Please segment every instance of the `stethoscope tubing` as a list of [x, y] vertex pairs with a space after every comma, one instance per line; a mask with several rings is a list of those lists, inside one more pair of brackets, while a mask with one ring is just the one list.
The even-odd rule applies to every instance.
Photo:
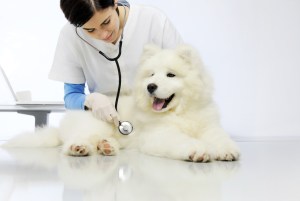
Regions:
[[[116, 96], [115, 101], [115, 108], [117, 112], [118, 110], [118, 104], [121, 88], [122, 79], [121, 72], [118, 60], [122, 53], [123, 33], [122, 31], [121, 38], [119, 44], [119, 51], [117, 56], [112, 58], [107, 56], [106, 54], [98, 49], [83, 38], [79, 35], [77, 30], [78, 26], [77, 28], [76, 26], [75, 31], [78, 37], [86, 43], [93, 48], [98, 51], [98, 53], [104, 57], [106, 59], [110, 61], [114, 61], [117, 67], [118, 75], [118, 87]], [[121, 134], [126, 135], [130, 134], [132, 132], [133, 128], [132, 124], [131, 123], [127, 121], [122, 121], [124, 122], [119, 121], [119, 124], [118, 129]], [[126, 15], [126, 8], [125, 10], [125, 17]]]

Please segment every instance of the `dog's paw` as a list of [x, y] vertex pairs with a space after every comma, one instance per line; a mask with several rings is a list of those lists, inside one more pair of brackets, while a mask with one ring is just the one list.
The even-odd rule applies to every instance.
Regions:
[[83, 145], [78, 145], [74, 144], [70, 146], [69, 149], [69, 155], [74, 156], [85, 156], [89, 155], [89, 151], [90, 151], [88, 147], [89, 146]]
[[217, 153], [214, 158], [219, 161], [234, 161], [238, 160], [240, 156], [240, 152], [238, 148], [235, 144], [230, 145], [232, 146], [224, 146], [220, 149], [217, 152]]
[[235, 161], [239, 159], [239, 154], [240, 156], [239, 152], [236, 151], [230, 152], [231, 151], [220, 154], [216, 156], [215, 160], [222, 161]]
[[204, 152], [199, 152], [195, 151], [191, 153], [188, 158], [188, 161], [195, 162], [209, 162], [211, 159], [211, 157], [209, 156], [210, 155]]
[[115, 139], [111, 138], [106, 138], [108, 139], [104, 139], [100, 141], [99, 142], [97, 145], [97, 153], [109, 156], [114, 155], [116, 155], [118, 152], [119, 151], [119, 147], [118, 143]]

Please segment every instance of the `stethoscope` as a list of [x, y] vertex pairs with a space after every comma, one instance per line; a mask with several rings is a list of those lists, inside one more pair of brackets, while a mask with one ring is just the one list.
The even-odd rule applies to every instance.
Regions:
[[[81, 37], [78, 33], [77, 28], [79, 27], [76, 27], [75, 30], [78, 37], [96, 50], [97, 50], [99, 54], [100, 54], [105, 58], [110, 61], [115, 61], [115, 63], [117, 67], [118, 73], [118, 80], [119, 80], [118, 84], [118, 88], [115, 101], [115, 108], [117, 112], [118, 110], [118, 102], [120, 94], [121, 88], [121, 72], [118, 60], [120, 58], [122, 50], [122, 45], [124, 26], [123, 28], [120, 41], [119, 44], [119, 51], [117, 56], [113, 58], [109, 57], [104, 53], [97, 48]], [[120, 133], [124, 135], [128, 135], [133, 131], [133, 127], [131, 123], [128, 121], [119, 121], [118, 129]], [[126, 10], [124, 6], [125, 5], [121, 5], [124, 7], [124, 19], [126, 19]]]

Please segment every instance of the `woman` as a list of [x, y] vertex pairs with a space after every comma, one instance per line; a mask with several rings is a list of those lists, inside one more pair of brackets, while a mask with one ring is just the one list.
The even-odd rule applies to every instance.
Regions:
[[[49, 77], [51, 79], [64, 82], [64, 94], [65, 107], [68, 109], [84, 109], [88, 108], [92, 110], [95, 117], [110, 122], [118, 123], [118, 114], [112, 103], [108, 99], [107, 95], [115, 95], [118, 88], [118, 73], [115, 62], [108, 60], [98, 53], [101, 51], [109, 57], [114, 58], [119, 52], [119, 45], [122, 38], [123, 43], [122, 48], [122, 53], [118, 61], [122, 75], [122, 92], [125, 93], [131, 89], [138, 66], [139, 61], [144, 45], [148, 43], [153, 43], [163, 48], [172, 48], [183, 42], [182, 39], [171, 23], [163, 13], [156, 9], [151, 7], [134, 5], [129, 6], [128, 2], [115, 0], [61, 0], [60, 5], [63, 12], [69, 23], [65, 25], [61, 31], [57, 46], [53, 64]], [[85, 95], [85, 84], [87, 84], [90, 94]]]

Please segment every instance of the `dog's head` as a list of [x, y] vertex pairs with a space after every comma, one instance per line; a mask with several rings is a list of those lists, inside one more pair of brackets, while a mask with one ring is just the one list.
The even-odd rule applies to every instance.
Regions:
[[145, 111], [151, 111], [160, 113], [170, 111], [181, 112], [193, 107], [199, 106], [210, 100], [212, 88], [210, 78], [204, 70], [202, 63], [196, 51], [191, 46], [183, 45], [180, 46], [175, 49], [162, 49], [154, 45], [146, 45], [143, 54], [141, 58], [140, 67], [137, 77], [135, 88], [135, 94], [136, 106]]

